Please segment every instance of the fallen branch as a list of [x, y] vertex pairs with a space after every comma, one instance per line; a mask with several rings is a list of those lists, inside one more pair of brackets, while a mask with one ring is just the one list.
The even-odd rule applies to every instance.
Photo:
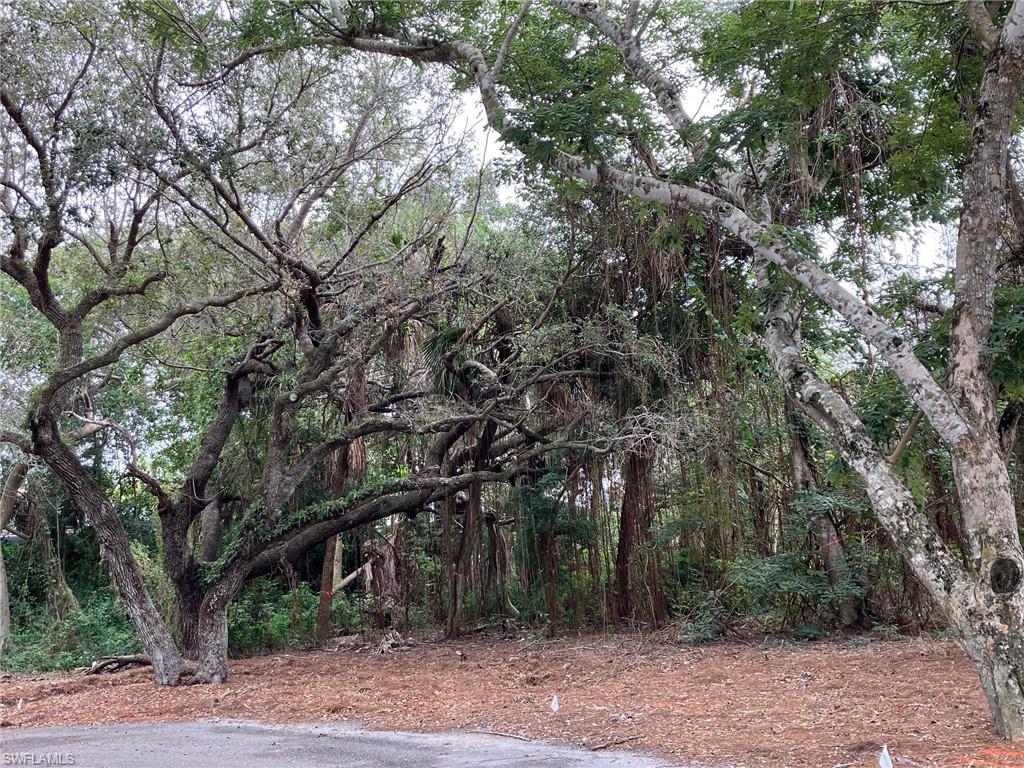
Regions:
[[465, 729], [465, 732], [470, 733], [489, 735], [515, 739], [527, 742], [531, 740], [527, 737], [511, 733], [484, 729]]
[[641, 738], [638, 736], [631, 736], [633, 737], [622, 738], [590, 747], [590, 751], [599, 751], [631, 742]]
[[103, 672], [114, 673], [126, 668], [133, 666], [147, 666], [151, 665], [151, 661], [148, 656], [139, 654], [135, 655], [111, 656], [98, 659], [83, 673], [87, 675], [99, 674]]

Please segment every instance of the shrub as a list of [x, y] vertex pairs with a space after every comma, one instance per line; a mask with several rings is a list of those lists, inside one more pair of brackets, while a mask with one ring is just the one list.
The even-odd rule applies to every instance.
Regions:
[[0, 666], [11, 671], [46, 671], [86, 666], [99, 657], [139, 652], [141, 646], [123, 606], [110, 589], [92, 593], [80, 611], [59, 622], [40, 608], [33, 614], [20, 612], [12, 624], [12, 636], [0, 659]]

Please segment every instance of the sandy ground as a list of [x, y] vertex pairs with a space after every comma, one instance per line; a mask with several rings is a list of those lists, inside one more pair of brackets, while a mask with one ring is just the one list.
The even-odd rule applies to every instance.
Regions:
[[[683, 762], [738, 767], [848, 768], [877, 765], [882, 744], [887, 744], [896, 766], [1024, 768], [1024, 750], [1000, 741], [992, 730], [976, 674], [953, 642], [924, 640], [769, 645], [723, 644], [696, 649], [626, 637], [545, 641], [480, 640], [441, 644], [422, 644], [378, 656], [369, 645], [342, 643], [336, 649], [235, 660], [232, 681], [222, 686], [155, 687], [142, 669], [101, 676], [4, 677], [0, 683], [0, 727], [14, 727], [143, 722], [183, 722], [212, 718], [239, 718], [271, 723], [351, 722], [373, 729], [438, 731], [458, 728], [561, 742], [591, 749], [640, 749]], [[549, 706], [555, 694], [561, 705], [556, 713]]]

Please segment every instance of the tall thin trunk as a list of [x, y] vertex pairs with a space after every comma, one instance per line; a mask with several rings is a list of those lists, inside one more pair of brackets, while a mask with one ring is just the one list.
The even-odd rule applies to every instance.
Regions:
[[618, 621], [633, 619], [647, 621], [657, 626], [667, 622], [667, 606], [664, 595], [660, 568], [656, 558], [649, 546], [654, 518], [654, 501], [650, 475], [654, 458], [654, 445], [645, 440], [627, 455], [623, 470], [624, 482], [621, 506], [618, 547], [616, 554], [613, 614]]
[[604, 476], [603, 469], [605, 456], [596, 456], [591, 461], [588, 468], [590, 490], [589, 505], [589, 520], [593, 533], [592, 539], [588, 546], [588, 567], [592, 586], [595, 590], [602, 584], [600, 560], [601, 549], [600, 538], [597, 534], [600, 529], [601, 509]]
[[[811, 528], [813, 539], [822, 559], [826, 576], [830, 586], [834, 589], [847, 583], [851, 576], [847, 561], [842, 537], [831, 516], [826, 513], [817, 513], [812, 521]], [[815, 490], [817, 484], [806, 437], [797, 415], [796, 408], [791, 398], [787, 395], [785, 407], [786, 420], [789, 429], [791, 472], [794, 490], [799, 493]], [[852, 594], [839, 600], [838, 617], [841, 626], [845, 628], [857, 624], [861, 611], [860, 601]]]
[[343, 588], [342, 583], [345, 577], [344, 570], [344, 553], [345, 545], [343, 535], [335, 535], [328, 543], [333, 540], [334, 544], [333, 567], [331, 583], [331, 587], [332, 595], [336, 593]]
[[321, 570], [320, 587], [320, 597], [314, 634], [314, 639], [317, 644], [323, 644], [331, 635], [332, 630], [331, 621], [331, 611], [333, 592], [334, 567], [336, 544], [336, 537], [331, 537], [325, 543], [324, 557]]
[[[463, 529], [449, 578], [449, 603], [445, 626], [445, 634], [449, 639], [459, 635], [462, 616], [462, 596], [472, 583], [471, 575], [474, 554], [479, 540], [479, 533], [482, 526], [482, 484], [476, 481], [468, 488], [468, 497], [463, 516]], [[475, 449], [474, 470], [482, 470], [486, 465], [495, 429], [493, 423], [488, 423], [482, 430]]]
[[[14, 466], [5, 481], [0, 499], [0, 535], [3, 532], [13, 513], [17, 496], [28, 470], [28, 464], [20, 463]], [[2, 547], [0, 542], [0, 651], [2, 651], [10, 634], [11, 628], [10, 598]]]

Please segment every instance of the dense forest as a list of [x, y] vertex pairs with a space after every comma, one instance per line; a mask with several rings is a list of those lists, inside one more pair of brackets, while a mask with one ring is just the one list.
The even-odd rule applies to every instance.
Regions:
[[144, 653], [158, 683], [226, 681], [230, 655], [311, 645], [357, 631], [383, 639], [475, 633], [666, 632], [683, 644], [778, 633], [808, 640], [836, 633], [934, 633], [959, 637], [978, 670], [1001, 735], [1024, 737], [1024, 561], [1018, 529], [1024, 401], [1024, 200], [1017, 116], [1024, 73], [1024, 2], [606, 2], [480, 0], [58, 3], [16, 0], [0, 10], [0, 209], [0, 483], [0, 663], [13, 670], [78, 667], [105, 656]]

